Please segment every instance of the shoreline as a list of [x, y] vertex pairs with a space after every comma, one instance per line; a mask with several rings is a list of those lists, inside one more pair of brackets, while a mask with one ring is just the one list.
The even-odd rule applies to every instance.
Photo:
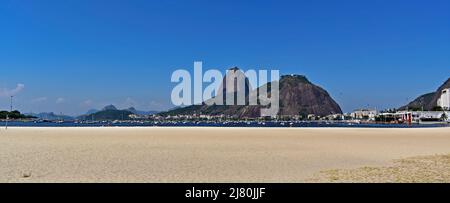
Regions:
[[[440, 128], [445, 129], [450, 128], [450, 125], [446, 126], [427, 126], [427, 124], [422, 124], [424, 125], [411, 127], [412, 126], [396, 127], [397, 126], [389, 127], [350, 127], [344, 126], [334, 127], [336, 126], [328, 127], [323, 127], [299, 126], [301, 127], [295, 126], [291, 127], [267, 126], [224, 126], [8, 126], [8, 129], [30, 128], [34, 129], [45, 128], [53, 129], [52, 128], [76, 129], [91, 128], [95, 129], [98, 128], [110, 128], [115, 129], [126, 128], [124, 129], [131, 128], [137, 128], [135, 129], [143, 128], [147, 128], [151, 129], [156, 128], [184, 128], [188, 129], [195, 128], [199, 128], [222, 129], [375, 129], [434, 129], [438, 129]], [[0, 130], [5, 130], [5, 126], [0, 126]]]

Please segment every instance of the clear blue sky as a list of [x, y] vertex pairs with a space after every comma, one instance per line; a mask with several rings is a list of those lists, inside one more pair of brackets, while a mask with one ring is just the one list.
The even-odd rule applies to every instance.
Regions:
[[369, 105], [378, 108], [397, 107], [423, 93], [433, 91], [450, 76], [450, 0], [417, 1], [379, 0], [363, 1], [359, 0], [257, 1], [244, 0], [240, 1], [181, 1], [72, 0], [60, 1], [2, 0], [0, 4], [0, 109], [8, 108], [8, 97], [2, 96], [16, 88], [16, 107], [23, 112], [36, 112], [51, 111], [74, 115], [111, 103], [124, 108], [132, 105], [144, 110], [161, 110], [171, 107], [170, 94], [173, 85], [170, 81], [171, 72], [179, 68], [192, 69], [194, 60], [204, 61], [204, 68], [215, 68], [224, 70], [232, 66], [238, 66], [244, 69], [256, 68], [279, 69], [282, 74], [304, 74], [313, 82], [325, 88], [346, 111]]

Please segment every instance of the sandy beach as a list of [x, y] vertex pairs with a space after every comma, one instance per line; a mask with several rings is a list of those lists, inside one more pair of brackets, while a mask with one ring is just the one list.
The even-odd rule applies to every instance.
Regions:
[[[123, 128], [119, 127], [103, 128], [48, 128], [15, 127], [7, 129], [0, 129], [0, 182], [312, 182], [324, 171], [337, 170], [349, 170], [364, 167], [386, 167], [393, 164], [395, 160], [421, 156], [445, 155], [450, 154], [450, 128], [380, 129], [358, 128], [195, 128], [173, 127]], [[328, 182], [327, 179], [317, 179], [318, 182]], [[358, 182], [358, 179], [349, 179], [350, 182]]]

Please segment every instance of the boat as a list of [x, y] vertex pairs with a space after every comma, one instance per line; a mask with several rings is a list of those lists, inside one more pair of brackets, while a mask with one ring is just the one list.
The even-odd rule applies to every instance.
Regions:
[[445, 124], [449, 123], [448, 121], [444, 121], [440, 119], [436, 118], [422, 118], [419, 120], [419, 124]]

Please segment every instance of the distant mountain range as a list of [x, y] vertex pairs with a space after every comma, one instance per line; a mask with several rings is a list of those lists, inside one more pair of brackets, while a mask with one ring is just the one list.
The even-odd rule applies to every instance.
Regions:
[[96, 113], [101, 110], [93, 109], [91, 109], [87, 111], [84, 115], [88, 115], [91, 114]]
[[117, 109], [114, 105], [107, 105], [109, 106], [105, 106], [102, 110], [91, 109], [85, 114], [77, 117], [77, 119], [82, 120], [127, 120], [129, 119], [129, 115], [133, 114], [143, 116], [152, 115], [158, 113], [157, 111], [141, 111], [137, 110], [133, 107], [126, 109], [121, 110]]
[[423, 110], [429, 111], [434, 109], [437, 105], [437, 101], [440, 96], [443, 89], [450, 88], [450, 78], [448, 78], [446, 82], [439, 87], [435, 92], [428, 93], [420, 96], [408, 104], [399, 108], [400, 110], [411, 109], [421, 110], [423, 107]]
[[159, 113], [159, 111], [145, 111], [137, 110], [133, 107], [129, 107], [131, 108], [125, 109], [127, 110], [133, 113], [133, 114], [140, 115], [151, 115]]
[[52, 112], [44, 112], [40, 113], [37, 113], [39, 114], [33, 113], [26, 113], [25, 115], [31, 116], [35, 117], [39, 119], [48, 120], [52, 121], [53, 120], [74, 120], [74, 117], [69, 116], [65, 115], [58, 115]]
[[[306, 116], [309, 114], [313, 114], [317, 116], [324, 116], [332, 114], [341, 114], [342, 112], [340, 107], [331, 97], [326, 90], [312, 83], [303, 75], [286, 75], [281, 77], [280, 81], [274, 81], [279, 82], [280, 94], [280, 106], [279, 115], [286, 116], [292, 116], [299, 115]], [[159, 115], [191, 115], [195, 114], [210, 115], [222, 115], [235, 116], [239, 118], [245, 118], [260, 117], [260, 110], [264, 106], [238, 105], [207, 105], [203, 103], [202, 105], [194, 105], [176, 109], [161, 113]], [[246, 91], [246, 103], [248, 103], [248, 99], [249, 91], [257, 91], [256, 94], [258, 94], [260, 87], [255, 90], [251, 90], [246, 79], [245, 82], [246, 90], [240, 90], [242, 91]], [[226, 96], [234, 93], [223, 88], [223, 96], [225, 101]], [[265, 85], [269, 91], [272, 85], [270, 81]], [[235, 67], [228, 70], [232, 71], [242, 71]], [[225, 83], [226, 79], [224, 78], [221, 87], [226, 87]]]
[[152, 115], [158, 113], [157, 111], [141, 111], [137, 110], [133, 107], [127, 108], [129, 109], [119, 110], [113, 105], [108, 105], [101, 110], [91, 109], [86, 113], [80, 116], [73, 117], [66, 115], [62, 115], [56, 114], [52, 112], [34, 113], [27, 113], [24, 115], [35, 117], [39, 119], [47, 120], [51, 121], [60, 120], [73, 120], [77, 119], [82, 120], [116, 120], [129, 119], [129, 115], [134, 114], [144, 116], [148, 115]]

